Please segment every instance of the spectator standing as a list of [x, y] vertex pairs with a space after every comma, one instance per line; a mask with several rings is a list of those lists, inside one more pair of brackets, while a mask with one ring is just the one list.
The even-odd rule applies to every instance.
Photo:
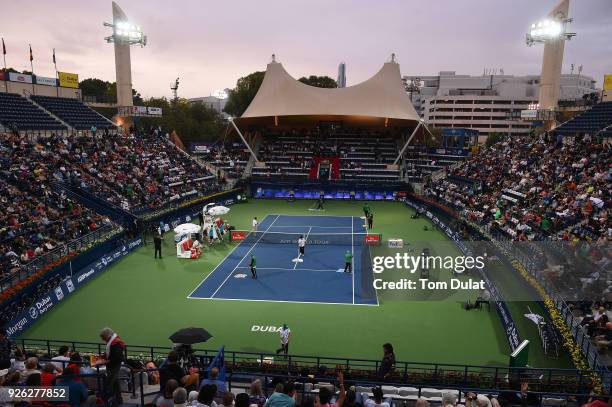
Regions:
[[281, 347], [275, 351], [277, 355], [278, 354], [282, 351], [285, 356], [287, 356], [289, 347], [289, 343], [291, 335], [291, 331], [289, 327], [288, 327], [286, 323], [284, 323], [280, 331], [279, 331]]
[[390, 343], [384, 343], [383, 346], [383, 356], [380, 367], [380, 376], [383, 378], [388, 378], [391, 374], [394, 368], [396, 360], [395, 357], [393, 347]]
[[108, 397], [112, 398], [112, 406], [114, 407], [123, 403], [119, 378], [120, 370], [122, 364], [124, 360], [125, 343], [120, 338], [111, 328], [106, 327], [100, 332], [100, 337], [106, 344], [106, 351], [103, 358], [99, 364], [106, 364], [105, 390]]

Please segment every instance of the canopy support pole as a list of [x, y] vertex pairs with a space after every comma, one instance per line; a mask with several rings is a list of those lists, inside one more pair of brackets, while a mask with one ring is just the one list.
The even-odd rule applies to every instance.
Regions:
[[230, 118], [229, 121], [237, 132], [242, 141], [249, 151], [255, 160], [255, 162], [259, 162], [259, 161], [256, 155], [250, 146], [247, 142], [242, 134], [238, 128], [235, 124], [232, 118]]
[[397, 157], [393, 163], [393, 165], [397, 165], [400, 159], [403, 155], [406, 149], [418, 130], [424, 122], [420, 121], [416, 128], [415, 128], [410, 136], [402, 148]]

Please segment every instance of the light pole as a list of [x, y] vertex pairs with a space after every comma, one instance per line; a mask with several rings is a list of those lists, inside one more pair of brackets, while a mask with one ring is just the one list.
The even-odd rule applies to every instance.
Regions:
[[124, 127], [129, 129], [131, 122], [131, 108], [133, 104], [131, 66], [130, 46], [135, 45], [145, 46], [147, 42], [147, 37], [143, 33], [140, 26], [131, 23], [121, 8], [114, 2], [112, 3], [113, 15], [113, 23], [108, 23], [104, 22], [103, 26], [112, 28], [113, 31], [111, 35], [105, 38], [106, 42], [114, 44], [115, 55], [116, 77], [117, 99], [118, 115], [126, 117], [123, 121]]
[[547, 131], [555, 127], [555, 116], [558, 106], [560, 91], [560, 83], [565, 41], [577, 35], [568, 31], [567, 26], [573, 20], [568, 17], [569, 7], [569, 0], [562, 0], [545, 18], [532, 24], [529, 31], [526, 35], [526, 45], [531, 46], [537, 43], [544, 44], [543, 60], [540, 79], [537, 120], [543, 120]]

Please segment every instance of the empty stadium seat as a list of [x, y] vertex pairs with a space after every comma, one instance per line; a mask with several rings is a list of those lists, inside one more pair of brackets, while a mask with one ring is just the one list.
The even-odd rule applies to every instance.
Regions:
[[17, 94], [7, 93], [0, 93], [0, 124], [9, 129], [21, 131], [22, 130], [66, 130], [65, 126], [27, 99]]
[[94, 127], [101, 129], [109, 129], [115, 127], [114, 124], [78, 100], [70, 98], [64, 98], [45, 96], [32, 96], [31, 98], [37, 103], [77, 130], [88, 130]]

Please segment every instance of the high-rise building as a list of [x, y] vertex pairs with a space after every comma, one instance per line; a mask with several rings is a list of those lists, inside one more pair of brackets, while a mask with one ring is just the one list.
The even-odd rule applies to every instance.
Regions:
[[338, 67], [338, 71], [337, 82], [339, 88], [343, 88], [346, 87], [346, 64], [343, 62], [341, 62]]
[[[520, 111], [528, 109], [530, 104], [536, 104], [538, 100], [540, 81], [540, 75], [517, 76], [498, 74], [492, 74], [476, 76], [458, 75], [452, 71], [444, 71], [435, 76], [408, 75], [403, 78], [415, 109], [428, 125], [435, 127], [466, 127], [478, 130], [483, 137], [493, 133], [517, 134], [530, 132], [532, 122], [510, 119], [510, 115], [520, 116]], [[579, 74], [563, 74], [560, 80], [560, 101], [582, 100], [583, 95], [596, 92], [595, 81], [592, 77]]]

